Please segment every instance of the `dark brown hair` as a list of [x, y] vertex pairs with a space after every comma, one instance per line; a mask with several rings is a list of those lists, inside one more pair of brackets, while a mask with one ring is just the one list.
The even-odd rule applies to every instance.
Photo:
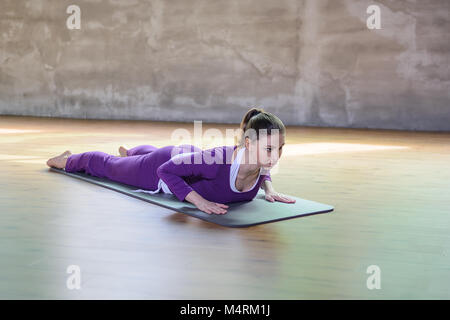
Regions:
[[278, 134], [285, 134], [286, 129], [282, 121], [276, 116], [269, 112], [268, 112], [261, 108], [257, 108], [253, 107], [244, 116], [241, 122], [240, 127], [241, 137], [238, 146], [242, 146], [245, 141], [245, 137], [249, 136], [249, 132], [246, 131], [253, 129], [256, 133], [256, 139], [259, 139], [260, 129], [266, 129], [269, 136], [272, 129], [279, 129]]

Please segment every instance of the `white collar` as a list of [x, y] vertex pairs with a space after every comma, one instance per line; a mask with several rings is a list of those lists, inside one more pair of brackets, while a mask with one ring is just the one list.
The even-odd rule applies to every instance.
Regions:
[[260, 168], [258, 176], [253, 186], [250, 190], [246, 191], [240, 191], [236, 189], [236, 184], [237, 176], [242, 158], [244, 154], [246, 148], [241, 148], [238, 152], [235, 159], [234, 159], [230, 169], [230, 187], [232, 191], [239, 193], [249, 192], [249, 191], [253, 190], [257, 183], [259, 179], [260, 174], [261, 176], [262, 167]]

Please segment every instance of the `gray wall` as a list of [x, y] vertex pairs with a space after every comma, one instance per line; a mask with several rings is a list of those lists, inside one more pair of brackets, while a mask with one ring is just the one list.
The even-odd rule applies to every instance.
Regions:
[[[0, 114], [107, 119], [138, 119], [237, 123], [250, 106], [261, 106], [277, 115], [288, 125], [300, 125], [423, 130], [450, 130], [450, 37], [449, 0], [410, 1], [302, 0], [103, 0], [89, 1], [69, 0], [0, 0]], [[81, 6], [81, 30], [70, 30], [66, 28], [67, 8], [71, 3]], [[381, 7], [381, 30], [368, 30], [366, 9], [372, 3]]]

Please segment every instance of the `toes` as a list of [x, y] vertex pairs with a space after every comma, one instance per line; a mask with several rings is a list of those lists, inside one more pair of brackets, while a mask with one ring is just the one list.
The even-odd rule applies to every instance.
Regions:
[[46, 164], [48, 165], [46, 166], [52, 167], [56, 166], [55, 165], [54, 159], [52, 158], [48, 160]]
[[122, 157], [126, 157], [127, 155], [127, 149], [122, 146], [120, 146], [119, 149], [119, 153]]
[[[70, 152], [71, 151], [67, 151], [62, 154], [58, 156], [51, 158], [46, 162], [47, 166], [51, 167], [60, 168], [60, 169], [64, 167], [64, 159], [67, 159], [68, 155], [72, 154]], [[68, 152], [71, 154], [66, 153]]]

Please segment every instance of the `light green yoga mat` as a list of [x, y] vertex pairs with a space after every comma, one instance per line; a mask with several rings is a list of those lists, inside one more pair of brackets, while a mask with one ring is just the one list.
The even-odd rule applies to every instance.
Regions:
[[144, 201], [198, 218], [209, 222], [228, 227], [246, 227], [316, 214], [331, 212], [335, 209], [329, 205], [303, 199], [288, 195], [290, 198], [297, 199], [295, 203], [270, 202], [264, 199], [264, 192], [261, 188], [253, 200], [242, 202], [228, 203], [227, 213], [219, 215], [213, 214], [208, 214], [200, 210], [190, 203], [186, 201], [180, 202], [174, 195], [161, 193], [153, 194], [131, 192], [139, 188], [132, 186], [93, 176], [81, 172], [73, 173], [68, 173], [61, 169], [54, 168], [50, 168], [50, 170], [57, 172], [114, 190]]

